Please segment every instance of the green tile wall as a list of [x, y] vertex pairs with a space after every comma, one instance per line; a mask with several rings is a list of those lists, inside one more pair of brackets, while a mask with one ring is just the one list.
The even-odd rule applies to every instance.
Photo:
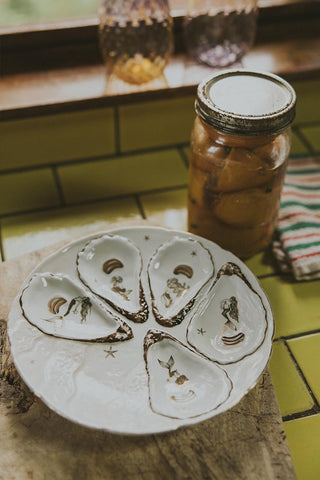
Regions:
[[60, 201], [52, 170], [50, 169], [37, 170], [18, 173], [6, 174], [0, 175], [0, 215], [29, 210], [38, 209], [59, 205]]
[[195, 115], [194, 110], [194, 96], [169, 100], [155, 101], [119, 107], [120, 131], [120, 143], [122, 151], [128, 151], [137, 149], [154, 147], [189, 142], [191, 130]]
[[89, 111], [55, 115], [21, 120], [17, 120], [0, 123], [0, 170], [11, 169], [39, 165], [46, 165], [52, 163], [58, 163], [62, 161], [84, 158], [99, 155], [111, 154], [115, 152], [114, 113], [113, 109], [102, 109]]
[[139, 154], [130, 156], [111, 159], [104, 161], [95, 162], [59, 168], [58, 170], [65, 198], [67, 203], [71, 203], [128, 194], [135, 192], [149, 191], [154, 189], [165, 188], [180, 185], [186, 183], [187, 171], [178, 151], [173, 149], [163, 151]]

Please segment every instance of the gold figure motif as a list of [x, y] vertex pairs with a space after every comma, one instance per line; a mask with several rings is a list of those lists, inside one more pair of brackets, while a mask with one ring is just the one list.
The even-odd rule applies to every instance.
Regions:
[[173, 293], [176, 297], [180, 297], [185, 294], [185, 293], [190, 287], [184, 283], [180, 283], [178, 279], [174, 278], [171, 278], [167, 280], [167, 290], [162, 294], [161, 299], [164, 304], [166, 308], [168, 308], [172, 305], [173, 301], [172, 295]]
[[129, 295], [132, 293], [132, 290], [127, 290], [125, 287], [121, 286], [123, 279], [121, 276], [115, 276], [111, 278], [112, 286], [112, 291], [122, 296], [126, 301], [130, 301]]
[[[238, 329], [237, 323], [239, 323], [239, 311], [238, 304], [237, 300], [235, 296], [231, 296], [230, 298], [223, 300], [220, 305], [222, 310], [222, 315], [228, 320], [224, 324], [221, 334], [223, 335], [228, 328], [236, 332]], [[232, 336], [222, 336], [221, 341], [227, 346], [236, 345], [244, 340], [245, 336], [244, 332], [240, 332]]]
[[224, 325], [222, 330], [222, 334], [229, 328], [235, 331], [237, 331], [237, 326], [234, 322], [240, 323], [239, 322], [239, 316], [238, 303], [236, 297], [232, 296], [230, 298], [223, 300], [222, 301], [220, 305], [222, 310], [222, 314], [226, 319], [227, 320]]
[[50, 319], [44, 319], [50, 322], [50, 321], [58, 319], [63, 320], [73, 309], [73, 313], [76, 314], [79, 312], [79, 306], [80, 308], [81, 323], [85, 323], [87, 316], [90, 312], [92, 305], [91, 301], [90, 301], [89, 297], [83, 297], [79, 296], [74, 298], [70, 301], [69, 305], [65, 314], [59, 316], [58, 314], [61, 306], [68, 301], [60, 297], [55, 297], [51, 299], [48, 303], [48, 308], [50, 312], [56, 315], [56, 316]]
[[182, 375], [175, 369], [176, 370], [172, 370], [175, 362], [173, 356], [171, 355], [168, 361], [168, 362], [163, 361], [159, 359], [158, 360], [159, 364], [164, 368], [168, 369], [169, 378], [168, 380], [169, 382], [171, 378], [175, 379], [175, 383], [179, 385], [182, 385], [189, 380], [186, 376], [182, 374]]

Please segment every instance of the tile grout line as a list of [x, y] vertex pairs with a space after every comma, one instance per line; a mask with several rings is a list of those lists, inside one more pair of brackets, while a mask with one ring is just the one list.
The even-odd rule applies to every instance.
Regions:
[[120, 127], [119, 110], [118, 106], [115, 106], [114, 109], [114, 123], [115, 149], [115, 153], [119, 155], [121, 152], [121, 144]]
[[[269, 273], [258, 275], [255, 276], [260, 280], [267, 278], [279, 276], [280, 278], [280, 273], [282, 272], [272, 272], [274, 273]], [[248, 268], [250, 269], [249, 265]]]
[[[95, 155], [90, 157], [78, 158], [74, 158], [70, 160], [64, 160], [56, 162], [44, 163], [40, 165], [31, 165], [23, 167], [10, 168], [3, 170], [0, 169], [0, 175], [8, 175], [18, 173], [31, 172], [35, 170], [41, 170], [47, 168], [52, 168], [67, 167], [81, 165], [85, 163], [115, 160], [116, 158], [129, 157], [137, 155], [141, 155], [149, 153], [164, 152], [168, 150], [181, 149], [185, 159], [187, 158], [182, 148], [189, 147], [189, 142], [183, 142], [181, 143], [166, 145], [160, 145], [155, 147], [143, 148], [132, 150], [100, 154], [102, 155]], [[308, 152], [304, 153], [291, 153], [289, 158], [306, 158], [312, 156], [319, 156], [319, 152], [311, 153]]]
[[19, 167], [11, 169], [0, 170], [0, 175], [20, 173], [48, 168], [55, 168], [73, 166], [79, 165], [92, 162], [96, 162], [114, 160], [118, 158], [128, 157], [132, 156], [159, 152], [163, 152], [176, 149], [185, 147], [189, 145], [188, 141], [183, 143], [173, 144], [162, 146], [151, 147], [143, 149], [116, 152], [77, 159], [65, 160], [60, 162], [54, 163], [53, 162], [46, 164], [28, 166], [23, 168]]
[[292, 126], [294, 127], [292, 128], [296, 128], [315, 127], [319, 126], [320, 128], [320, 122], [317, 120], [313, 120], [315, 121], [306, 121], [298, 122]]
[[0, 224], [0, 258], [3, 263], [5, 260], [5, 256], [3, 244], [2, 237], [2, 227]]
[[[46, 163], [39, 165], [34, 165], [23, 167], [19, 167], [8, 169], [0, 169], [0, 175], [8, 175], [29, 172], [51, 168], [55, 168], [75, 166], [93, 162], [100, 162], [112, 160], [119, 158], [123, 158], [151, 153], [163, 152], [178, 149], [181, 157], [180, 151], [183, 152], [183, 157], [184, 165], [188, 166], [185, 154], [182, 148], [188, 147], [189, 143], [185, 143], [154, 147], [143, 149], [132, 150], [123, 152], [116, 152], [78, 159], [65, 160], [57, 163]], [[304, 153], [290, 154], [290, 158], [295, 159], [300, 158], [319, 157], [320, 154], [317, 150], [312, 153], [310, 152]]]
[[104, 202], [116, 200], [127, 199], [131, 198], [135, 195], [139, 196], [142, 195], [149, 195], [153, 194], [164, 193], [176, 190], [181, 190], [186, 188], [188, 186], [185, 184], [181, 184], [170, 187], [163, 187], [156, 189], [124, 194], [115, 196], [98, 198], [97, 199], [85, 200], [78, 202], [65, 203], [64, 205], [56, 206], [58, 205], [42, 207], [35, 209], [18, 211], [0, 215], [0, 219], [13, 218], [22, 215], [39, 213], [61, 208], [65, 208], [81, 206], [86, 205], [93, 205], [100, 202]]
[[310, 155], [315, 156], [316, 154], [316, 152], [312, 145], [307, 139], [299, 127], [298, 127], [294, 129], [294, 131], [296, 135], [307, 149], [310, 154]]
[[52, 167], [52, 172], [54, 179], [55, 184], [60, 202], [60, 206], [65, 206], [66, 204], [64, 196], [63, 189], [61, 184], [59, 175], [57, 169], [57, 167]]
[[295, 161], [294, 160], [302, 159], [307, 158], [305, 159], [315, 156], [319, 156], [319, 153], [315, 155], [311, 155], [310, 152], [304, 152], [300, 153], [290, 153], [289, 160], [289, 161], [291, 160]]
[[[294, 278], [290, 272], [283, 272], [279, 270], [272, 273], [269, 273], [258, 275], [253, 272], [254, 274], [259, 280], [271, 277], [279, 277], [279, 279], [289, 279], [291, 284], [295, 284], [296, 285], [300, 283], [302, 283], [298, 280], [294, 279]], [[311, 282], [315, 282], [319, 279], [313, 279], [309, 281]], [[286, 336], [282, 337], [285, 338], [286, 338]], [[249, 265], [248, 268], [250, 269]]]
[[320, 411], [318, 408], [314, 407], [314, 408], [300, 412], [298, 412], [286, 415], [282, 417], [283, 422], [285, 422], [302, 418], [305, 418], [314, 415], [318, 414]]
[[320, 406], [318, 401], [313, 392], [303, 372], [297, 361], [288, 344], [286, 340], [284, 340], [284, 344], [297, 370], [307, 389], [314, 402], [314, 407], [320, 410]]
[[147, 217], [141, 201], [140, 196], [135, 194], [134, 196], [139, 212], [143, 219], [147, 219]]
[[302, 331], [304, 332], [289, 335], [285, 335], [275, 338], [274, 341], [288, 340], [305, 337], [311, 335], [320, 333], [320, 328], [318, 329], [316, 329], [308, 331]]
[[189, 158], [188, 160], [187, 156], [184, 151], [183, 146], [182, 148], [181, 146], [177, 148], [180, 156], [183, 162], [184, 165], [188, 170], [189, 166]]

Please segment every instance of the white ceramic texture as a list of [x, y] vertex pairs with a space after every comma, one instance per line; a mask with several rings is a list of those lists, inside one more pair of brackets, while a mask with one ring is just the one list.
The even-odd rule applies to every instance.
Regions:
[[[187, 330], [187, 338], [189, 343], [199, 352], [203, 354], [208, 358], [221, 364], [233, 363], [248, 355], [252, 354], [262, 343], [267, 330], [267, 311], [258, 292], [250, 284], [237, 266], [228, 263], [217, 273], [217, 278], [208, 296], [193, 315]], [[199, 330], [206, 332], [199, 335]], [[225, 269], [228, 273], [223, 273]]]
[[179, 237], [174, 238], [160, 246], [150, 260], [148, 267], [148, 275], [154, 316], [160, 324], [166, 326], [173, 326], [180, 323], [193, 305], [195, 299], [204, 285], [213, 277], [214, 271], [214, 266], [212, 257], [209, 250], [203, 247], [200, 242], [193, 239], [187, 239]]
[[[202, 356], [198, 355], [172, 337], [158, 332], [150, 331], [147, 335], [145, 343], [149, 343], [145, 353], [146, 366], [149, 378], [149, 387], [150, 405], [153, 411], [162, 415], [178, 419], [193, 418], [214, 410], [226, 400], [232, 391], [232, 384], [225, 371], [212, 362], [208, 362]], [[155, 339], [148, 342], [148, 336]]]
[[[25, 281], [19, 294], [13, 303], [9, 316], [8, 329], [14, 361], [19, 372], [26, 384], [53, 410], [70, 420], [85, 426], [123, 434], [149, 434], [173, 430], [185, 425], [196, 423], [221, 413], [236, 404], [255, 384], [269, 360], [274, 326], [272, 314], [268, 301], [257, 280], [247, 267], [233, 255], [209, 241], [187, 233], [172, 231], [156, 227], [130, 227], [107, 233], [126, 238], [140, 250], [142, 258], [141, 281], [149, 307], [148, 320], [143, 323], [136, 323], [114, 310], [114, 314], [133, 330], [133, 338], [115, 343], [95, 343], [59, 338], [42, 332], [24, 318], [19, 301], [22, 293], [34, 275], [50, 272], [55, 275], [66, 275], [75, 285], [80, 285], [76, 262], [78, 253], [92, 240], [101, 239], [101, 235], [94, 235], [74, 242], [42, 261]], [[214, 282], [218, 283], [217, 274], [228, 261], [235, 263], [260, 297], [266, 312], [266, 331], [262, 342], [254, 352], [238, 361], [224, 365], [219, 365], [197, 352], [187, 341], [187, 328], [198, 310], [206, 322], [205, 313], [201, 313], [201, 300], [214, 294]], [[211, 280], [204, 286], [194, 304], [179, 325], [167, 327], [159, 325], [152, 312], [147, 270], [150, 260], [159, 247], [175, 238], [196, 240], [211, 253], [216, 271]], [[223, 279], [223, 300], [234, 296], [234, 287]], [[147, 334], [150, 330], [160, 332], [164, 340], [149, 343]], [[205, 328], [200, 326], [194, 335], [206, 336]], [[171, 394], [179, 401], [167, 400], [172, 387], [176, 390]], [[213, 385], [219, 385], [215, 393], [211, 390]], [[148, 366], [149, 376], [147, 372], [145, 358]]]
[[65, 275], [54, 275], [50, 273], [41, 273], [33, 276], [23, 291], [20, 300], [21, 308], [26, 319], [44, 333], [62, 338], [77, 340], [102, 342], [116, 340], [125, 340], [132, 337], [132, 330], [110, 312], [86, 290], [74, 282]]
[[119, 312], [139, 323], [147, 320], [148, 310], [141, 286], [141, 280], [142, 260], [140, 251], [133, 243], [126, 238], [116, 235], [105, 235], [100, 238], [95, 239], [89, 242], [78, 254], [77, 261], [79, 276], [81, 280], [90, 290], [104, 299]]

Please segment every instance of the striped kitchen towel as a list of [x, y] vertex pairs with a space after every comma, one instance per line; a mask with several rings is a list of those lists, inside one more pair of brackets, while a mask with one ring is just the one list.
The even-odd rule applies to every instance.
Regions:
[[281, 198], [281, 202], [277, 228], [276, 238], [273, 243], [273, 251], [283, 272], [292, 272], [296, 280], [307, 280], [320, 278], [320, 159], [307, 158], [303, 159], [290, 159]]

